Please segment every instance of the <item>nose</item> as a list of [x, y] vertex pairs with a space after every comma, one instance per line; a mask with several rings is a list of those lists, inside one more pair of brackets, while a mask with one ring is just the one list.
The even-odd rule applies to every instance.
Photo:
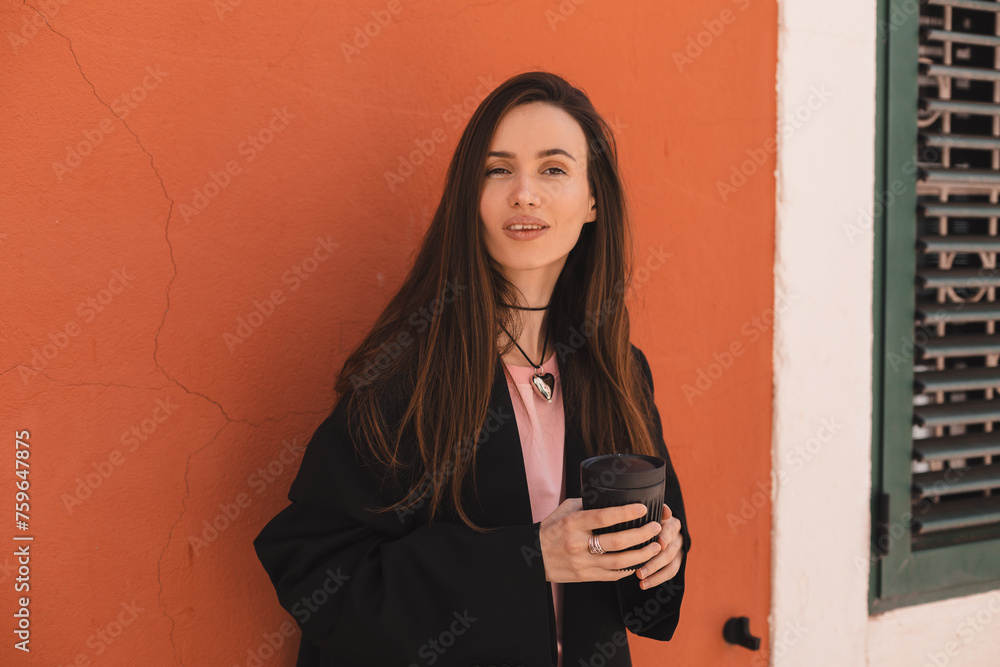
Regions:
[[540, 198], [538, 192], [537, 185], [533, 181], [530, 174], [522, 173], [515, 178], [512, 182], [511, 191], [509, 195], [509, 202], [512, 207], [520, 206], [524, 207], [531, 206], [537, 207], [540, 203]]

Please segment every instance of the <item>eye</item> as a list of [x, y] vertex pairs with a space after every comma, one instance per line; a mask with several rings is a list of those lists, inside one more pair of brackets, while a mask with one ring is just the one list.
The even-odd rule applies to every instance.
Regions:
[[508, 171], [502, 167], [494, 167], [496, 168], [489, 169], [486, 173], [487, 176], [489, 176], [502, 171]]
[[553, 170], [555, 170], [560, 173], [564, 175], [567, 173], [561, 168], [557, 167], [550, 167], [545, 170], [545, 172], [547, 172]]

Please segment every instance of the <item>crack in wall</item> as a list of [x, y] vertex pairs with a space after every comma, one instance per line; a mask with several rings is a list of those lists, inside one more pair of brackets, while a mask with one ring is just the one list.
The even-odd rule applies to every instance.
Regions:
[[[210, 440], [200, 447], [188, 453], [185, 460], [184, 477], [184, 494], [181, 499], [182, 508], [178, 515], [170, 526], [166, 540], [159, 556], [157, 565], [158, 601], [165, 617], [169, 619], [171, 624], [170, 633], [170, 642], [173, 647], [178, 664], [183, 664], [173, 637], [176, 624], [175, 619], [168, 613], [167, 604], [163, 597], [163, 586], [162, 569], [167, 550], [172, 541], [175, 528], [181, 521], [188, 509], [187, 503], [191, 492], [189, 478], [192, 459], [215, 443], [222, 432], [226, 427], [235, 422], [230, 420], [223, 423]], [[285, 416], [307, 414], [314, 415], [327, 413], [307, 412], [291, 412]], [[282, 419], [268, 419], [267, 421], [279, 421]]]
[[[158, 391], [164, 389], [171, 385], [146, 386], [117, 383], [89, 382], [73, 382], [54, 377], [41, 370], [31, 369], [36, 373], [57, 384], [68, 387], [92, 387], [92, 386], [121, 388], [145, 391]], [[293, 416], [321, 416], [325, 417], [329, 415], [329, 411], [297, 411], [293, 410], [285, 412], [281, 417], [266, 417], [257, 422], [246, 419], [227, 419], [225, 423], [244, 424], [256, 428], [261, 427], [268, 422], [282, 422]], [[202, 396], [191, 392], [187, 392], [193, 395]]]
[[[153, 357], [154, 364], [165, 377], [190, 395], [198, 396], [218, 408], [225, 421], [207, 443], [187, 454], [184, 475], [185, 492], [181, 500], [182, 509], [169, 528], [168, 535], [157, 562], [158, 603], [164, 615], [170, 622], [169, 639], [177, 664], [184, 665], [174, 635], [177, 623], [170, 614], [163, 596], [164, 587], [162, 574], [163, 562], [177, 526], [187, 511], [187, 502], [190, 495], [189, 473], [192, 458], [214, 444], [226, 426], [232, 423], [243, 423], [257, 428], [265, 423], [282, 421], [293, 415], [326, 416], [327, 411], [290, 411], [282, 417], [266, 418], [258, 422], [245, 419], [232, 419], [221, 403], [199, 392], [190, 389], [168, 372], [158, 359], [159, 339], [170, 308], [170, 290], [179, 273], [172, 244], [169, 238], [169, 228], [175, 203], [167, 191], [162, 177], [157, 168], [154, 157], [144, 145], [134, 130], [101, 98], [93, 84], [85, 74], [69, 37], [54, 29], [45, 15], [25, 0], [24, 4], [41, 17], [51, 32], [65, 40], [76, 65], [83, 79], [91, 89], [96, 100], [110, 111], [133, 137], [140, 149], [149, 159], [151, 168], [169, 205], [164, 231], [164, 235], [173, 272], [165, 289], [166, 307], [155, 335]], [[148, 390], [156, 390], [164, 387], [143, 387], [114, 383], [89, 382], [85, 383], [68, 382], [56, 379], [37, 369], [33, 369], [51, 381], [67, 386], [98, 386]], [[2, 372], [0, 376], [19, 368], [22, 364], [18, 364]]]
[[168, 385], [163, 385], [152, 387], [114, 383], [88, 382], [68, 382], [54, 377], [40, 370], [32, 369], [37, 373], [54, 383], [64, 386], [71, 387], [87, 387], [92, 386], [111, 387], [149, 391], [161, 390]]
[[178, 271], [172, 244], [169, 238], [169, 229], [175, 202], [169, 195], [162, 177], [155, 164], [155, 159], [126, 121], [118, 115], [110, 105], [101, 98], [94, 85], [85, 74], [73, 47], [71, 39], [53, 28], [45, 15], [25, 0], [24, 4], [41, 16], [51, 32], [65, 40], [76, 65], [83, 79], [91, 89], [96, 100], [110, 111], [113, 116], [118, 119], [135, 140], [142, 152], [148, 156], [152, 170], [169, 205], [164, 233], [173, 273], [165, 289], [166, 307], [154, 337], [153, 361], [155, 365], [165, 377], [189, 394], [198, 396], [217, 407], [226, 420], [257, 425], [247, 420], [232, 419], [221, 403], [200, 392], [190, 389], [175, 377], [171, 375], [158, 359], [159, 345], [159, 337], [170, 309], [170, 290], [178, 275]]
[[166, 602], [163, 597], [163, 588], [162, 570], [163, 562], [172, 539], [174, 531], [187, 510], [187, 501], [190, 495], [189, 475], [191, 459], [197, 454], [206, 449], [213, 444], [221, 433], [231, 422], [227, 421], [223, 423], [212, 438], [208, 442], [197, 449], [188, 453], [185, 464], [184, 478], [185, 492], [181, 500], [182, 506], [181, 512], [170, 526], [165, 544], [161, 550], [157, 564], [158, 602], [165, 617], [169, 619], [170, 623], [169, 638], [177, 663], [183, 665], [174, 637], [174, 633], [176, 626], [176, 620], [169, 614]]

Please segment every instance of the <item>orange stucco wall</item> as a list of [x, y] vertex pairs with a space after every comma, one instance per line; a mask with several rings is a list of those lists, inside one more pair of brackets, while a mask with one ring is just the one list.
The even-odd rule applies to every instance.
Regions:
[[[479, 3], [403, 0], [281, 2], [228, 0], [166, 3], [4, 0], [0, 7], [0, 375], [4, 516], [0, 550], [1, 664], [17, 664], [27, 656], [13, 649], [16, 567], [14, 534], [30, 535], [30, 665], [249, 665], [255, 652], [265, 665], [292, 665], [297, 638], [280, 634], [291, 626], [249, 544], [265, 521], [282, 507], [304, 444], [332, 405], [333, 374], [400, 281], [440, 194], [446, 164], [470, 110], [498, 83], [520, 70], [549, 69], [582, 86], [616, 127], [637, 223], [640, 269], [635, 295], [633, 340], [650, 356], [666, 435], [682, 479], [694, 542], [683, 619], [670, 644], [631, 637], [636, 665], [766, 665], [770, 556], [771, 327], [773, 244], [776, 12], [775, 3], [566, 0]], [[29, 530], [14, 528], [16, 432], [30, 431]], [[759, 655], [722, 643], [723, 621], [744, 614], [765, 643]]]

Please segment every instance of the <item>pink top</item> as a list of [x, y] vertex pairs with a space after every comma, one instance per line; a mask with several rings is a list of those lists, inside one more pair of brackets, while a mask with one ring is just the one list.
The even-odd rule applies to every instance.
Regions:
[[[552, 374], [556, 379], [551, 403], [545, 400], [533, 386], [531, 379], [535, 369], [529, 366], [505, 365], [514, 380], [514, 385], [507, 379], [519, 432], [532, 512], [533, 522], [541, 521], [554, 511], [565, 498], [564, 473], [564, 420], [563, 399], [556, 356], [553, 351], [550, 358], [542, 364], [543, 372]], [[557, 630], [558, 667], [563, 666], [562, 633], [562, 583], [551, 583]], [[515, 397], [515, 392], [521, 395], [524, 405]]]

